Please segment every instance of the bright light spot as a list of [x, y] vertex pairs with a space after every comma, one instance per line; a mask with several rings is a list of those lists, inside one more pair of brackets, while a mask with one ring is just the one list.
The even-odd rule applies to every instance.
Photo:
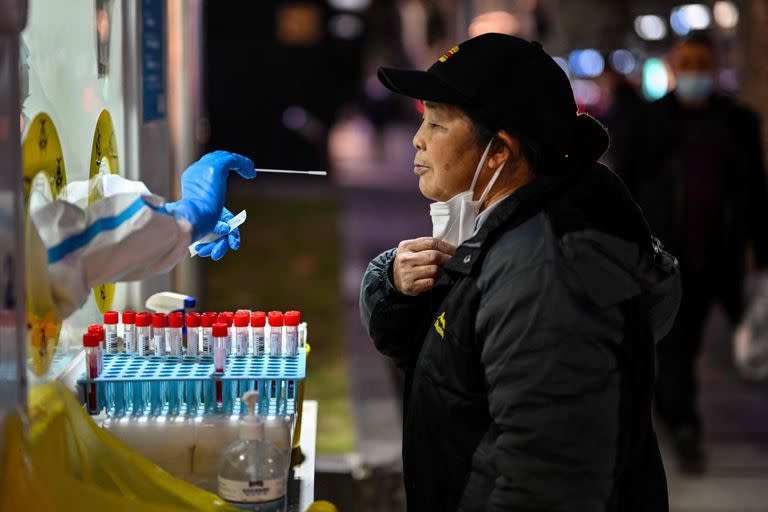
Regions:
[[732, 29], [738, 24], [739, 18], [739, 13], [738, 9], [734, 3], [729, 1], [717, 1], [714, 5], [713, 13], [715, 21], [719, 26], [725, 29]]
[[568, 75], [570, 74], [570, 70], [567, 62], [566, 59], [562, 58], [563, 57], [555, 56], [557, 57], [553, 57], [553, 59], [564, 72]]
[[282, 116], [283, 124], [288, 128], [295, 130], [302, 128], [307, 123], [307, 112], [301, 106], [290, 106], [285, 109]]
[[351, 14], [339, 14], [330, 18], [329, 23], [329, 31], [336, 37], [343, 39], [355, 39], [361, 35], [364, 27], [363, 22], [359, 17]]
[[686, 35], [692, 30], [701, 30], [709, 27], [712, 21], [710, 12], [708, 7], [702, 4], [688, 4], [673, 9], [670, 18], [670, 24], [672, 28], [677, 34], [682, 36]]
[[643, 67], [643, 91], [646, 97], [650, 100], [655, 100], [660, 98], [667, 93], [669, 86], [669, 77], [668, 70], [660, 58], [649, 58], [645, 63]]
[[142, 416], [138, 418], [137, 422], [140, 423], [147, 423], [148, 419], [148, 417], [146, 416]]
[[654, 15], [645, 15], [636, 17], [634, 23], [635, 30], [642, 39], [655, 41], [663, 39], [667, 34], [667, 28], [665, 22], [660, 16]]
[[575, 99], [578, 105], [583, 106], [596, 105], [600, 100], [601, 95], [599, 86], [591, 80], [573, 80], [572, 85]]
[[328, 0], [331, 7], [338, 10], [355, 11], [362, 11], [368, 8], [371, 4], [371, 0]]
[[506, 11], [493, 11], [481, 14], [475, 17], [470, 24], [468, 31], [469, 37], [475, 37], [487, 33], [500, 33], [513, 35], [520, 31], [520, 22], [516, 16]]
[[619, 49], [611, 53], [610, 60], [611, 67], [619, 73], [626, 75], [630, 74], [635, 70], [637, 63], [635, 57], [630, 51], [623, 49]]
[[161, 416], [156, 419], [157, 424], [158, 423], [166, 423], [167, 419], [167, 417], [165, 416]]
[[569, 57], [568, 63], [575, 76], [580, 77], [597, 77], [603, 72], [605, 63], [603, 57], [597, 50], [590, 49], [584, 50], [576, 50], [572, 52]]

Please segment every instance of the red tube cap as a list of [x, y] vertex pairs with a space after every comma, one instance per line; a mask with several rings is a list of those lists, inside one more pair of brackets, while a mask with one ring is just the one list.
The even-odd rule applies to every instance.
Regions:
[[228, 334], [228, 326], [223, 323], [214, 323], [213, 326], [213, 331], [212, 333], [213, 337], [226, 337]]
[[268, 317], [269, 325], [273, 327], [278, 327], [283, 326], [283, 316], [282, 312], [277, 311], [273, 311], [268, 313]]
[[215, 322], [216, 324], [216, 317], [211, 315], [206, 314], [201, 317], [201, 323], [202, 327], [207, 328], [212, 327]]
[[298, 326], [300, 323], [300, 313], [297, 311], [289, 311], [284, 314], [284, 324], [287, 326]]
[[250, 319], [248, 315], [247, 314], [245, 315], [236, 315], [234, 318], [234, 325], [237, 327], [246, 327], [250, 324]]
[[95, 324], [88, 327], [88, 332], [97, 334], [99, 336], [99, 340], [101, 341], [105, 339], [105, 335], [103, 326], [99, 324]]
[[139, 313], [136, 317], [136, 327], [149, 327], [152, 323], [152, 316], [148, 313]]
[[254, 312], [251, 316], [251, 327], [264, 327], [266, 324], [266, 312]]
[[180, 314], [176, 315], [171, 315], [168, 320], [169, 320], [169, 327], [174, 328], [179, 328], [183, 327], [183, 323], [184, 317]]
[[201, 316], [197, 313], [187, 313], [186, 316], [186, 323], [188, 328], [195, 328], [199, 327], [201, 322]]
[[136, 318], [136, 313], [132, 311], [124, 311], [122, 314], [122, 318], [123, 324], [135, 324]]
[[104, 313], [104, 324], [113, 325], [117, 324], [119, 319], [118, 313], [115, 311], [108, 311]]
[[167, 327], [167, 319], [166, 314], [158, 313], [152, 316], [152, 328], [162, 328]]
[[99, 335], [94, 332], [88, 332], [83, 335], [83, 347], [98, 347], [100, 343]]

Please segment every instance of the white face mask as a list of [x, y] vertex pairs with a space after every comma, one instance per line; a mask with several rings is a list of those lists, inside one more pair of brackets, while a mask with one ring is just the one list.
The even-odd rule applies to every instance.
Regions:
[[469, 190], [459, 193], [445, 202], [433, 202], [430, 206], [430, 212], [433, 228], [433, 237], [444, 241], [455, 246], [459, 246], [473, 234], [480, 207], [495, 183], [503, 168], [504, 163], [497, 169], [477, 202], [473, 200], [475, 186], [482, 170], [494, 139], [488, 143], [477, 167]]

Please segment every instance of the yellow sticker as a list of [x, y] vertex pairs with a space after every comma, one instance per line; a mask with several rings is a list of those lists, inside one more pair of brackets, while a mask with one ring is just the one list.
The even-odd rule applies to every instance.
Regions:
[[[105, 109], [101, 113], [98, 119], [94, 135], [90, 160], [89, 183], [90, 181], [89, 205], [102, 198], [93, 178], [105, 173], [120, 174], [117, 140], [110, 113]], [[105, 283], [94, 288], [93, 292], [96, 303], [101, 313], [111, 309], [115, 293], [115, 283]]]
[[440, 57], [439, 61], [444, 63], [445, 62], [454, 55], [459, 52], [459, 48], [458, 46], [454, 46]]
[[[25, 214], [25, 245], [27, 253], [25, 268], [27, 275], [26, 283], [27, 339], [31, 371], [40, 377], [48, 371], [55, 351], [62, 322], [50, 299], [48, 290], [39, 290], [33, 283], [30, 274], [42, 269], [34, 268], [46, 264], [45, 250], [36, 234], [32, 233], [29, 216]], [[22, 144], [22, 159], [25, 201], [25, 212], [28, 213], [30, 194], [33, 185], [45, 187], [46, 182], [50, 190], [41, 190], [54, 201], [61, 195], [67, 183], [66, 169], [61, 145], [56, 127], [48, 114], [40, 112], [28, 123]], [[36, 260], [39, 265], [31, 263]]]

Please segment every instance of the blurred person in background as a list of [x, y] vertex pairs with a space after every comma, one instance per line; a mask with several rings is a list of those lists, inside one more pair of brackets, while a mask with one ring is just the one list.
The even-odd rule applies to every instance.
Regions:
[[714, 301], [721, 303], [732, 323], [741, 317], [747, 247], [751, 246], [756, 266], [763, 270], [768, 262], [768, 207], [759, 120], [756, 114], [716, 91], [716, 61], [713, 43], [706, 34], [697, 33], [677, 43], [671, 52], [670, 63], [676, 78], [677, 88], [649, 107], [648, 123], [637, 151], [642, 164], [628, 181], [652, 228], [666, 246], [680, 259], [683, 287], [681, 311], [669, 336], [659, 344], [659, 371], [655, 403], [657, 416], [670, 431], [681, 471], [694, 474], [704, 472], [706, 464], [701, 442], [702, 426], [697, 404], [696, 362], [708, 313]]
[[[608, 150], [601, 160], [624, 180], [628, 188], [633, 189], [633, 184], [629, 182], [636, 173], [637, 159], [636, 133], [646, 115], [647, 103], [625, 75], [618, 73], [612, 66], [607, 65], [604, 71], [596, 80], [601, 89], [603, 101], [600, 109], [594, 113], [607, 129], [610, 140], [610, 145]], [[611, 59], [606, 58], [606, 63]]]
[[403, 463], [408, 510], [477, 511], [525, 510], [634, 511], [662, 512], [668, 509], [666, 481], [651, 421], [655, 342], [670, 330], [679, 301], [678, 263], [659, 246], [626, 188], [611, 171], [597, 162], [609, 144], [605, 131], [592, 117], [578, 114], [567, 76], [539, 44], [500, 34], [484, 34], [449, 49], [427, 72], [381, 68], [378, 79], [394, 92], [425, 101], [424, 119], [413, 140], [420, 192], [431, 200], [432, 236], [404, 241], [372, 260], [362, 281], [361, 318], [378, 350], [389, 357], [405, 372]]

